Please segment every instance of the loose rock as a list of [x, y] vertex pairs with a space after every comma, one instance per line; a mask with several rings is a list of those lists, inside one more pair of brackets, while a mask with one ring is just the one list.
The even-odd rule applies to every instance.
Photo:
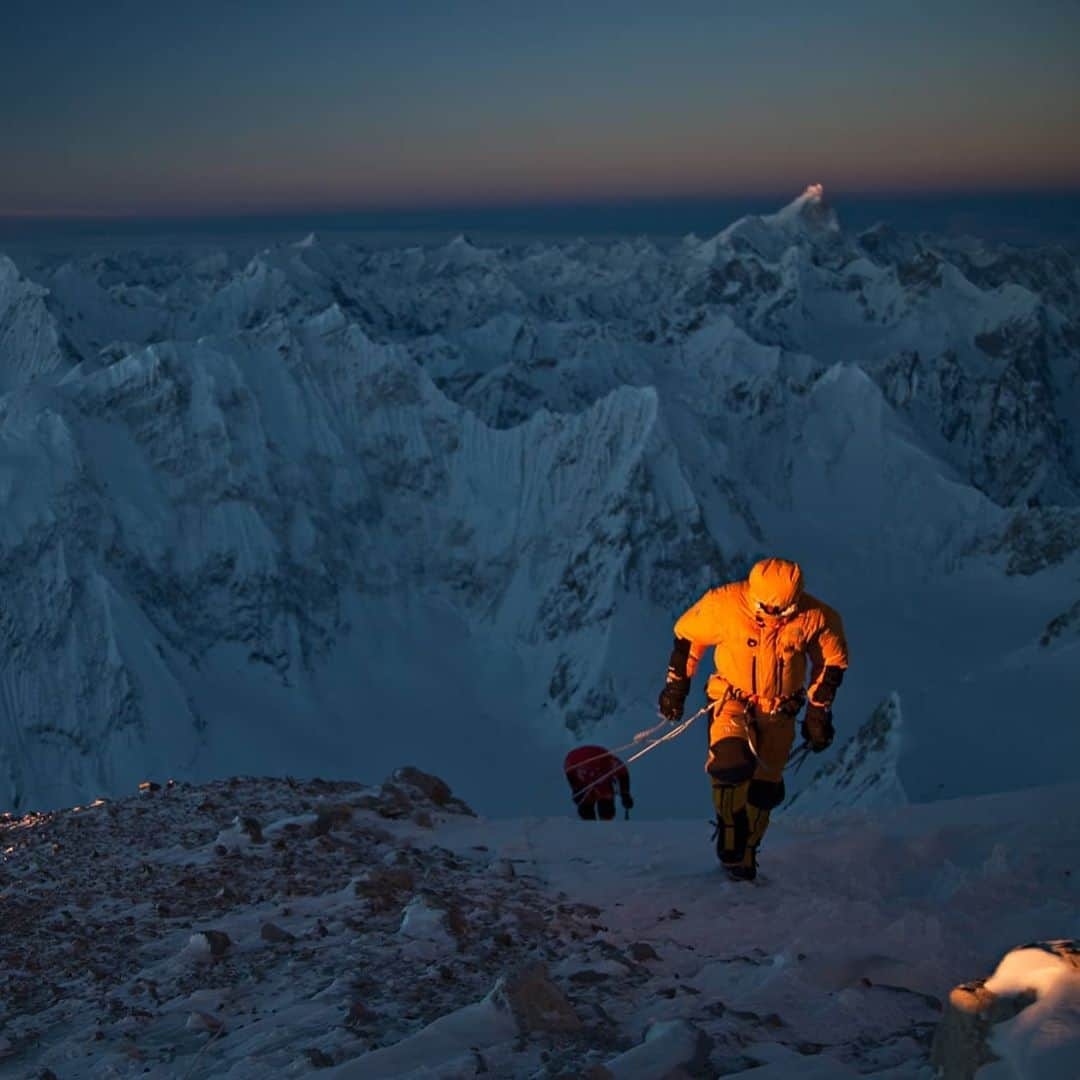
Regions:
[[495, 993], [506, 1000], [522, 1032], [577, 1032], [583, 1026], [573, 1007], [559, 988], [549, 977], [547, 965], [541, 962], [526, 967], [515, 973], [501, 977], [496, 985]]

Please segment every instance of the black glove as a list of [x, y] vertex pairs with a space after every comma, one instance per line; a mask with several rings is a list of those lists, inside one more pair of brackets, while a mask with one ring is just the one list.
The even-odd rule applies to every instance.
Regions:
[[658, 708], [660, 715], [670, 722], [677, 722], [682, 718], [686, 699], [690, 688], [690, 677], [672, 679], [665, 686], [659, 695]]
[[801, 726], [801, 733], [803, 738], [810, 746], [812, 752], [819, 753], [826, 749], [833, 741], [835, 734], [831, 710], [826, 707], [815, 705], [811, 703], [807, 707]]
[[781, 713], [794, 717], [799, 713], [806, 701], [806, 695], [805, 690], [800, 689], [794, 693], [783, 698], [775, 707], [775, 711]]
[[621, 802], [624, 809], [628, 810], [632, 809], [634, 805], [634, 801], [629, 792], [621, 793]]

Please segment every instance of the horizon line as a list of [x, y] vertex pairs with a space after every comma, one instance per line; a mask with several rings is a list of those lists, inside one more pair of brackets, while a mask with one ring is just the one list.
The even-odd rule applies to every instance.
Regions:
[[[0, 223], [7, 225], [62, 224], [159, 224], [249, 220], [258, 222], [285, 218], [400, 217], [471, 213], [475, 214], [596, 210], [735, 202], [776, 202], [777, 209], [797, 199], [806, 191], [806, 184], [799, 190], [762, 189], [726, 192], [591, 195], [542, 199], [495, 199], [478, 202], [464, 201], [327, 205], [283, 204], [266, 207], [229, 208], [218, 206], [153, 210], [0, 210]], [[1058, 198], [1080, 198], [1080, 183], [1073, 185], [1050, 185], [986, 187], [943, 186], [936, 188], [825, 188], [825, 200], [834, 206], [838, 200], [921, 202], [945, 199], [1029, 197]]]

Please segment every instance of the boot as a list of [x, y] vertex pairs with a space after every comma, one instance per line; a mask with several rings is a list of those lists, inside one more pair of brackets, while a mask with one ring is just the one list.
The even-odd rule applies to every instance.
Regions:
[[769, 825], [771, 811], [782, 802], [785, 796], [785, 786], [782, 779], [778, 781], [755, 779], [749, 785], [746, 810], [748, 828], [746, 854], [743, 861], [736, 870], [728, 870], [740, 880], [755, 880], [757, 873], [757, 853]]
[[713, 838], [716, 842], [717, 856], [732, 879], [740, 881], [754, 881], [757, 875], [757, 851], [768, 827], [771, 811], [748, 801], [743, 805], [743, 793], [738, 789], [746, 787], [751, 797], [755, 792], [752, 785], [717, 786], [713, 787], [717, 813]]
[[724, 864], [730, 879], [737, 881], [754, 881], [757, 875], [756, 849], [748, 846], [740, 863]]
[[750, 827], [747, 800], [749, 781], [733, 785], [713, 784], [714, 805], [717, 813], [715, 827], [716, 855], [727, 870], [742, 864], [745, 858]]

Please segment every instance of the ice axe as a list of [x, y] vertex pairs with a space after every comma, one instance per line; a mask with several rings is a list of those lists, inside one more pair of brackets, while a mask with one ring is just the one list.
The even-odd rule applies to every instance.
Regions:
[[796, 775], [799, 771], [812, 749], [811, 745], [809, 741], [804, 741], [791, 755], [788, 763], [791, 767], [791, 775]]

